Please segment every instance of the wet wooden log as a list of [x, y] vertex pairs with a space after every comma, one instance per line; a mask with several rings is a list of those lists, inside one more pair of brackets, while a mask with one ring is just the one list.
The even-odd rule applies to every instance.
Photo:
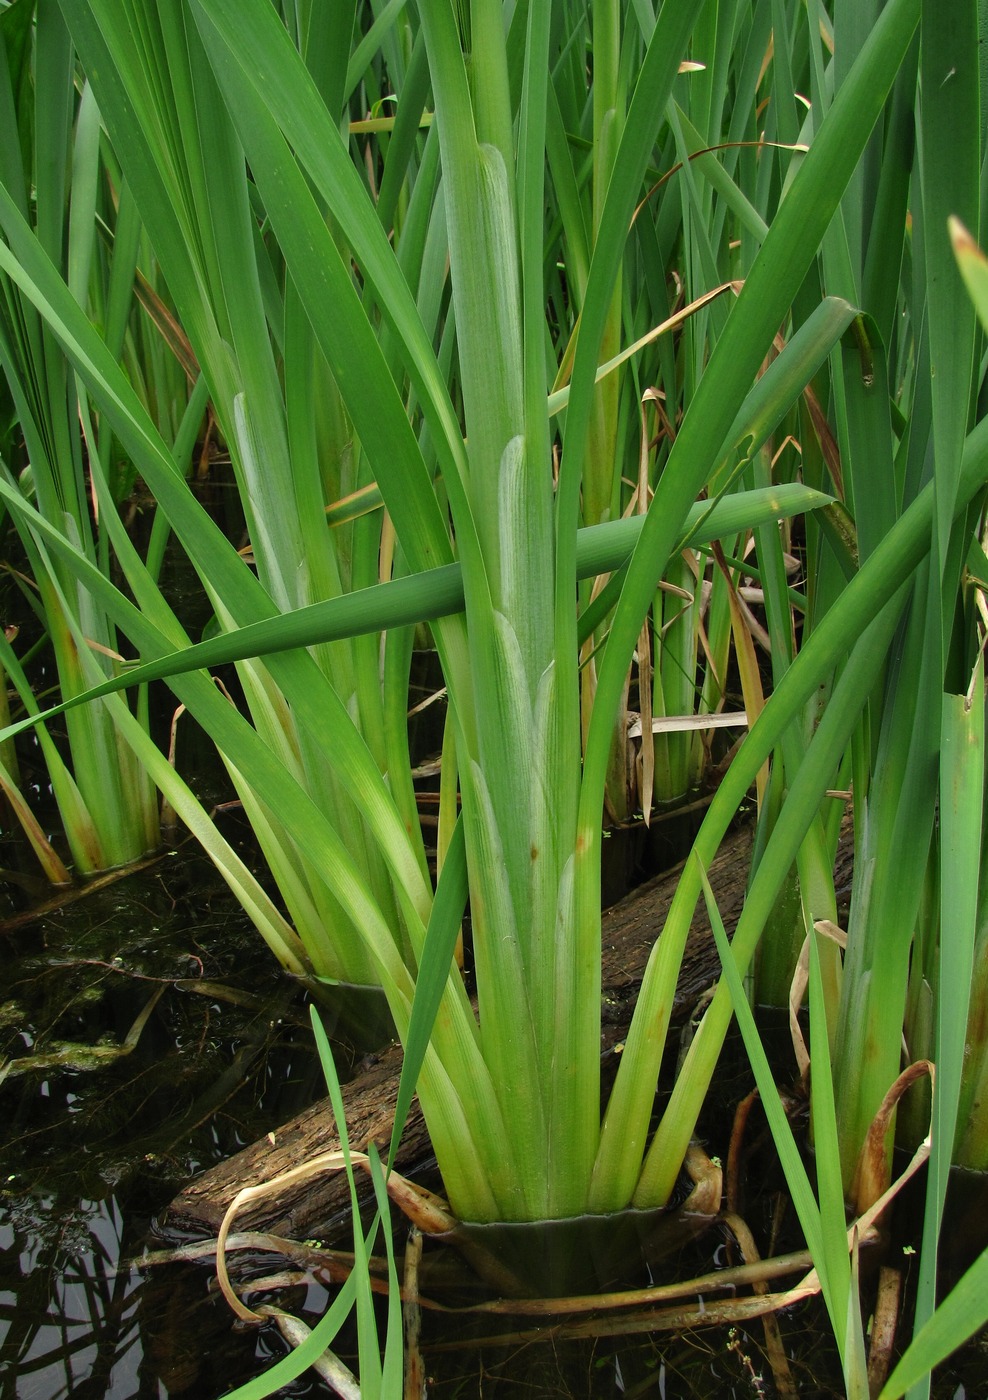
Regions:
[[[317, 1154], [336, 1150], [339, 1144], [329, 1100], [319, 1102], [270, 1135], [192, 1180], [170, 1206], [162, 1223], [166, 1234], [215, 1234], [227, 1206], [241, 1188], [274, 1178]], [[626, 1035], [649, 952], [660, 933], [677, 886], [680, 866], [639, 887], [602, 915], [602, 1056], [613, 1061], [613, 1049]], [[317, 1177], [250, 1204], [236, 1217], [237, 1230], [260, 1230], [297, 1239], [332, 1231], [332, 1222], [349, 1208], [347, 1180], [341, 1173]], [[390, 1139], [401, 1065], [401, 1048], [395, 1043], [381, 1052], [359, 1075], [342, 1088], [351, 1145], [362, 1150], [372, 1140], [383, 1154]], [[719, 959], [701, 899], [695, 913], [676, 994], [673, 1020], [681, 1024], [719, 974]], [[741, 912], [750, 865], [752, 834], [748, 828], [727, 837], [708, 875], [727, 930], [732, 933]], [[409, 1115], [396, 1161], [397, 1170], [411, 1176], [430, 1159], [430, 1141], [416, 1100]], [[837, 867], [837, 889], [849, 883], [851, 853], [848, 829], [841, 841]]]

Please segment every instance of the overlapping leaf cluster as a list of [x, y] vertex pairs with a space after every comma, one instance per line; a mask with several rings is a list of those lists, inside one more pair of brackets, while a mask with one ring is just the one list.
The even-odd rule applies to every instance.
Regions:
[[[733, 0], [503, 6], [498, 0], [272, 5], [269, 0], [68, 0], [37, 6], [37, 55], [63, 54], [63, 135], [91, 154], [70, 207], [101, 210], [113, 248], [96, 262], [154, 273], [181, 326], [196, 387], [182, 432], [122, 357], [122, 311], [104, 317], [97, 271], [64, 264], [10, 152], [0, 189], [4, 293], [77, 397], [86, 436], [65, 450], [99, 506], [100, 549], [8, 474], [0, 487], [41, 573], [77, 598], [76, 645], [101, 640], [81, 619], [96, 605], [146, 663], [131, 680], [163, 675], [222, 751], [285, 898], [293, 929], [215, 846], [283, 963], [384, 988], [400, 1035], [423, 1046], [419, 1090], [453, 1207], [466, 1218], [544, 1218], [668, 1200], [732, 1014], [727, 984], [716, 993], [658, 1125], [651, 1111], [676, 979], [702, 876], [739, 804], [757, 781], [761, 811], [755, 872], [731, 956], [743, 972], [764, 935], [762, 987], [789, 979], [792, 936], [837, 917], [831, 870], [841, 806], [827, 793], [854, 788], [857, 872], [846, 960], [831, 942], [815, 950], [815, 1014], [829, 1035], [843, 1188], [850, 1191], [867, 1126], [899, 1068], [901, 1029], [938, 1063], [929, 1261], [959, 1104], [973, 1115], [976, 1079], [961, 1083], [966, 1017], [937, 1014], [944, 987], [970, 986], [977, 935], [982, 788], [978, 504], [988, 473], [976, 320], [947, 239], [950, 213], [978, 234], [982, 127], [974, 4], [945, 26], [918, 0], [833, 7]], [[723, 707], [731, 639], [752, 728], [716, 793], [648, 968], [616, 1081], [600, 1115], [600, 850], [602, 818], [687, 789], [704, 759], [694, 736], [651, 739], [652, 716]], [[429, 618], [448, 692], [435, 897], [414, 806], [405, 720], [413, 622]], [[206, 398], [233, 462], [252, 547], [240, 555], [193, 498], [182, 470]], [[189, 642], [156, 585], [156, 549], [170, 530], [197, 570], [222, 634], [183, 657]], [[160, 543], [142, 559], [117, 512], [113, 462], [122, 454], [155, 495]], [[450, 959], [467, 891], [472, 915], [476, 1009]], [[250, 717], [239, 714], [200, 668], [237, 659]], [[765, 705], [744, 583], [756, 584], [773, 691]], [[782, 521], [827, 499], [840, 504], [804, 518], [798, 580]], [[1, 350], [9, 384], [29, 384], [28, 360], [8, 334]], [[46, 455], [26, 388], [24, 432], [36, 480]], [[627, 708], [636, 691], [644, 733], [639, 760], [626, 745]], [[115, 696], [109, 718], [126, 739], [134, 717]], [[154, 781], [177, 785], [142, 744]], [[73, 45], [85, 93], [72, 99]], [[7, 51], [10, 104], [20, 70]]]

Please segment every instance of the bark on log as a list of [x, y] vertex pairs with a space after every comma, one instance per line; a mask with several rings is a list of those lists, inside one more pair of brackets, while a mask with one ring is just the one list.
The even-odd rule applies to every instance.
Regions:
[[[317, 1154], [336, 1150], [339, 1144], [329, 1100], [320, 1101], [273, 1134], [274, 1143], [267, 1137], [193, 1179], [168, 1208], [162, 1224], [166, 1233], [214, 1235], [231, 1200], [241, 1188], [269, 1180]], [[602, 927], [602, 1054], [606, 1059], [627, 1031], [648, 955], [663, 926], [679, 877], [681, 865], [641, 886], [604, 913]], [[248, 1205], [236, 1216], [236, 1230], [260, 1230], [297, 1239], [331, 1231], [333, 1220], [349, 1209], [348, 1187], [343, 1173], [319, 1176]], [[372, 1140], [383, 1153], [389, 1143], [401, 1065], [401, 1047], [393, 1043], [342, 1090], [351, 1145], [362, 1150]], [[682, 1023], [719, 974], [719, 959], [701, 899], [696, 911], [684, 957], [673, 1012], [674, 1022]], [[732, 934], [743, 904], [750, 863], [752, 834], [749, 828], [728, 836], [708, 874], [727, 931]], [[425, 1125], [415, 1100], [406, 1125], [395, 1167], [410, 1176], [430, 1158], [431, 1150]], [[851, 846], [846, 821], [837, 862], [837, 890], [849, 884]]]

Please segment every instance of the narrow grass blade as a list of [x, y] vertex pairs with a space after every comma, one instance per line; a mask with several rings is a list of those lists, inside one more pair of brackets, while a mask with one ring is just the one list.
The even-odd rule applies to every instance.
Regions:
[[307, 1338], [287, 1356], [256, 1378], [228, 1394], [225, 1400], [263, 1400], [292, 1383], [324, 1353], [345, 1323], [354, 1307], [357, 1283], [356, 1270], [342, 1287], [330, 1307]]
[[[356, 1300], [361, 1387], [367, 1386], [368, 1396], [376, 1400], [380, 1390], [380, 1352], [372, 1292], [370, 1288], [367, 1243], [360, 1220], [360, 1211], [341, 1089], [331, 1046], [315, 1006], [310, 1006], [310, 1015], [318, 1053], [330, 1096], [342, 1154], [345, 1162], [351, 1205], [354, 1248], [354, 1275], [356, 1279]], [[379, 1217], [375, 1217], [369, 1233], [372, 1239], [379, 1224]]]
[[943, 696], [939, 814], [940, 874], [939, 1004], [936, 1031], [937, 1086], [933, 1102], [932, 1136], [915, 1325], [918, 1330], [932, 1317], [936, 1306], [938, 1242], [955, 1140], [967, 1041], [977, 924], [984, 800], [985, 757], [984, 674], [983, 654], [979, 654], [968, 694]]
[[[974, 346], [975, 314], [951, 250], [947, 227], [950, 216], [958, 217], [978, 237], [979, 179], [981, 160], [978, 56], [980, 51], [977, 0], [959, 0], [944, 10], [935, 0], [922, 0], [920, 136], [923, 233], [932, 376], [931, 380], [938, 505], [936, 526], [938, 574], [944, 576], [964, 434], [969, 422]], [[957, 140], [961, 131], [968, 139]]]
[[[83, 701], [150, 681], [195, 670], [428, 620], [462, 611], [463, 603], [462, 574], [458, 563], [380, 584], [236, 629], [133, 669], [37, 717], [43, 720]], [[824, 506], [831, 498], [799, 485], [782, 485], [771, 489], [729, 495], [712, 507], [700, 502], [690, 511], [684, 545], [697, 545], [744, 528]], [[620, 568], [634, 546], [643, 517], [631, 517], [580, 531], [578, 561], [581, 578]], [[0, 479], [0, 497], [9, 493]], [[10, 492], [12, 506], [20, 499]]]
[[415, 991], [408, 1028], [404, 1040], [404, 1052], [388, 1160], [388, 1171], [392, 1166], [423, 1061], [427, 1052], [436, 1016], [453, 967], [454, 954], [468, 895], [466, 856], [462, 816], [455, 824], [445, 856], [415, 981]]
[[[784, 1110], [744, 989], [706, 872], [694, 853], [693, 861], [703, 892], [708, 916], [720, 957], [733, 1008], [758, 1087], [761, 1100], [806, 1242], [807, 1247], [817, 1266], [827, 1257], [820, 1211]], [[820, 1276], [826, 1294], [827, 1284], [825, 1266]]]
[[[918, 21], [919, 0], [894, 0], [885, 9], [819, 132], [774, 222], [713, 355], [676, 442], [647, 518], [615, 618], [599, 683], [600, 715], [612, 714], [657, 566], [669, 556], [675, 524], [701, 489], [733, 416], [731, 405], [738, 402], [756, 376], [760, 360], [799, 289], [887, 93]], [[602, 786], [608, 736], [591, 731], [586, 760], [592, 781], [585, 785], [586, 802], [597, 806], [596, 793]], [[578, 374], [587, 372], [578, 354], [574, 377], [574, 394]], [[571, 404], [567, 448], [575, 425]], [[579, 435], [575, 444], [577, 455], [582, 450]]]
[[[832, 746], [829, 753], [819, 752], [820, 764], [812, 779], [805, 759], [793, 787], [807, 786], [800, 799], [798, 829], [787, 820], [781, 840], [800, 840], [832, 781], [860, 707], [871, 690], [902, 604], [904, 584], [930, 547], [934, 491], [931, 483], [919, 494], [821, 621], [779, 684], [717, 791], [694, 847], [705, 864], [712, 860], [729, 824], [765, 758], [780, 741], [793, 716], [851, 647], [849, 692], [840, 704], [830, 703], [807, 755], [812, 756], [823, 735]], [[687, 864], [663, 933], [649, 962], [628, 1040], [608, 1106], [600, 1148], [602, 1187], [620, 1176], [639, 1149], [651, 1109], [664, 1030], [660, 1032], [657, 1055], [655, 1022], [670, 1002], [682, 949], [700, 887], [693, 864]], [[642, 1205], [666, 1202], [717, 1059], [713, 1048], [697, 1078], [678, 1083], [649, 1152], [652, 1173], [640, 1198]], [[967, 438], [959, 502], [968, 501], [988, 477], [988, 422], [977, 426]], [[708, 1025], [715, 1047], [725, 1032], [730, 1010], [730, 998], [721, 998], [716, 1020], [711, 1019], [712, 1006], [690, 1052], [691, 1060], [699, 1057]], [[779, 882], [768, 887], [766, 916], [795, 855], [794, 846], [775, 870]], [[752, 927], [750, 949], [755, 949], [760, 925]]]
[[[844, 1197], [841, 1174], [833, 1079], [819, 943], [820, 936], [812, 926], [807, 932], [810, 943], [810, 979], [809, 984], [811, 1051], [811, 1113], [818, 1193], [824, 1254], [813, 1259], [824, 1286], [825, 1297], [841, 1355], [850, 1396], [853, 1391], [864, 1400], [867, 1395], [867, 1367], [862, 1344], [857, 1346], [861, 1325], [859, 1300], [852, 1290], [846, 1238]], [[848, 1320], [853, 1312], [857, 1319], [857, 1335]], [[852, 1371], [856, 1382], [856, 1389], [850, 1384]], [[865, 1378], [864, 1392], [860, 1388], [862, 1374]]]
[[914, 1337], [880, 1393], [877, 1400], [898, 1400], [909, 1389], [928, 1380], [931, 1371], [988, 1322], [988, 1251], [984, 1251]]
[[[357, 1210], [355, 1183], [340, 1089], [330, 1046], [317, 1011], [312, 1007], [311, 1012], [315, 1038], [336, 1118], [341, 1147], [347, 1162], [347, 1173], [353, 1207], [355, 1255], [359, 1261], [329, 1308], [308, 1337], [287, 1356], [258, 1377], [230, 1393], [230, 1400], [263, 1400], [294, 1381], [327, 1349], [356, 1305], [361, 1310], [360, 1293], [370, 1294], [369, 1277], [366, 1265], [366, 1248]], [[380, 1358], [377, 1353], [375, 1360], [380, 1372]], [[370, 1318], [373, 1324], [372, 1301]], [[376, 1323], [373, 1335], [376, 1343]]]
[[379, 1400], [395, 1400], [401, 1394], [404, 1368], [403, 1324], [401, 1290], [397, 1270], [390, 1207], [386, 1189], [385, 1172], [375, 1145], [372, 1141], [368, 1146], [369, 1165], [387, 1258], [389, 1290], [384, 1355], [380, 1371]]

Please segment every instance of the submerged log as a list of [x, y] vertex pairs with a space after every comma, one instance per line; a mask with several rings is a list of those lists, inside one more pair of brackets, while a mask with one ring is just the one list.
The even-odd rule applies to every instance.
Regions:
[[[317, 1103], [278, 1130], [192, 1180], [170, 1205], [161, 1223], [166, 1233], [215, 1234], [230, 1202], [241, 1188], [273, 1179], [317, 1154], [338, 1150], [339, 1143], [329, 1099]], [[627, 1032], [648, 955], [664, 924], [681, 873], [681, 865], [640, 886], [602, 915], [602, 1056], [608, 1061]], [[334, 1219], [350, 1208], [346, 1179], [342, 1173], [317, 1177], [247, 1205], [236, 1218], [236, 1230], [260, 1230], [299, 1239], [331, 1230]], [[342, 1089], [351, 1146], [363, 1150], [372, 1141], [384, 1155], [389, 1142], [402, 1060], [401, 1046], [393, 1043]], [[719, 975], [719, 959], [701, 898], [698, 904], [684, 956], [673, 1012], [674, 1023], [683, 1023]], [[732, 933], [741, 912], [750, 865], [752, 836], [749, 828], [728, 836], [708, 874], [727, 931]], [[417, 1101], [413, 1102], [397, 1156], [396, 1169], [409, 1176], [430, 1159], [429, 1139]], [[845, 829], [837, 861], [837, 889], [848, 883], [851, 857], [850, 842]]]

